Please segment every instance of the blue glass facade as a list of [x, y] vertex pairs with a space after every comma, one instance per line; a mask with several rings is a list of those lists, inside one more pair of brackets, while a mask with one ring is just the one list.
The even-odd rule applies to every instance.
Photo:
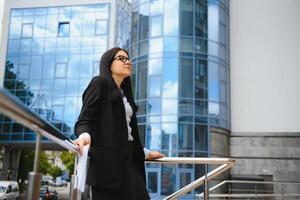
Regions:
[[[110, 4], [106, 3], [94, 4], [75, 6], [12, 9], [10, 15], [8, 43], [6, 62], [7, 60], [4, 84], [5, 88], [18, 97], [33, 110], [49, 121], [71, 138], [73, 135], [73, 127], [79, 113], [81, 106], [81, 95], [91, 78], [93, 76], [98, 74], [99, 61], [102, 53], [107, 50], [109, 37], [110, 11]], [[30, 130], [21, 126], [2, 116], [0, 122], [0, 142], [32, 142], [36, 135]]]
[[[131, 55], [134, 61], [135, 72], [133, 78], [136, 98], [139, 108], [138, 119], [140, 132], [145, 146], [151, 149], [160, 151], [169, 156], [205, 157], [210, 156], [210, 129], [213, 127], [230, 130], [229, 71], [229, 19], [228, 0], [211, 0], [207, 1], [199, 0], [136, 0], [133, 1], [131, 34], [132, 38], [130, 48]], [[188, 183], [195, 178], [203, 174], [203, 167], [188, 165], [159, 165], [147, 164], [147, 176], [148, 188], [153, 198], [160, 199], [164, 196], [170, 194]], [[185, 197], [193, 200], [195, 191]]]

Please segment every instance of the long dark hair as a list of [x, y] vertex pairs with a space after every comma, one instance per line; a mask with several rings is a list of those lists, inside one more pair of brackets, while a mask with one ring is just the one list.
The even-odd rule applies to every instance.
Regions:
[[[111, 87], [112, 91], [112, 101], [116, 101], [120, 98], [121, 94], [121, 92], [114, 81], [111, 74], [111, 65], [115, 56], [119, 51], [124, 51], [129, 57], [129, 55], [128, 51], [122, 48], [118, 47], [115, 47], [108, 50], [102, 55], [99, 66], [100, 76], [106, 79], [109, 83]], [[121, 85], [121, 88], [128, 101], [132, 107], [135, 112], [136, 112], [138, 108], [134, 101], [132, 90], [131, 81], [130, 77], [126, 77], [123, 81]]]

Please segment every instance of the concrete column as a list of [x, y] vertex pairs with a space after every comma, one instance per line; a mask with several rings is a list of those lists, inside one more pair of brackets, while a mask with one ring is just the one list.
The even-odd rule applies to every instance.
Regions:
[[19, 164], [20, 162], [21, 150], [17, 150], [17, 149], [13, 151], [12, 154], [12, 166], [11, 164], [12, 175], [11, 180], [13, 180], [17, 181], [18, 175]]
[[2, 169], [1, 178], [3, 180], [7, 180], [8, 178], [8, 173], [10, 162], [10, 160], [12, 152], [11, 148], [7, 147], [4, 147], [4, 154], [3, 165]]

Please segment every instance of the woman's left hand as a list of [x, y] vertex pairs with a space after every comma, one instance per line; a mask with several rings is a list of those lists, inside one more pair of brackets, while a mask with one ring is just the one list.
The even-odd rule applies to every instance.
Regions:
[[156, 159], [165, 157], [165, 155], [157, 151], [150, 151], [148, 155], [147, 160]]

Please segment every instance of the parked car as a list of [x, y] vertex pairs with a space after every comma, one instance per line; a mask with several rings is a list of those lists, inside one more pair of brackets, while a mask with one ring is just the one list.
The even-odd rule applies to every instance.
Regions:
[[19, 190], [18, 183], [15, 181], [0, 181], [0, 200], [18, 200], [19, 196]]
[[56, 200], [58, 199], [56, 190], [50, 187], [44, 186], [43, 185], [40, 189], [40, 200]]
[[55, 184], [53, 180], [42, 180], [41, 185], [44, 186], [55, 186]]
[[63, 180], [61, 177], [57, 177], [55, 182], [54, 183], [55, 186], [58, 187], [62, 187], [62, 186], [66, 187], [67, 185], [67, 181]]

